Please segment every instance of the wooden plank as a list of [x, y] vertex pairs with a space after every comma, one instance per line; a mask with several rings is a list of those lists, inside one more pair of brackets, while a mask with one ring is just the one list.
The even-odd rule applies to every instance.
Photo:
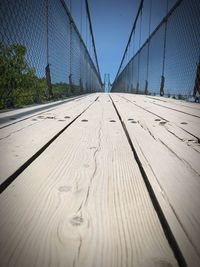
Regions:
[[138, 96], [130, 94], [121, 95], [130, 101], [134, 104], [139, 106], [144, 109], [148, 110], [148, 111], [161, 117], [161, 118], [171, 122], [175, 124], [180, 128], [191, 134], [196, 137], [200, 140], [200, 126], [199, 128], [200, 122], [200, 118], [196, 117], [183, 113], [175, 111], [176, 110], [167, 109], [161, 106], [155, 105], [149, 102], [147, 97], [143, 96], [138, 97]]
[[182, 100], [170, 98], [158, 96], [149, 96], [149, 95], [146, 97], [153, 99], [153, 100], [157, 100], [161, 102], [172, 103], [179, 106], [189, 107], [193, 109], [200, 109], [200, 105], [198, 103]]
[[195, 150], [169, 132], [167, 129], [168, 123], [173, 128], [173, 124], [161, 121], [156, 121], [156, 116], [132, 104], [116, 94], [111, 94], [114, 102], [124, 122], [138, 156], [158, 199], [161, 206], [181, 250], [187, 262], [188, 266], [199, 266], [200, 258], [200, 230], [199, 226], [200, 222], [200, 213], [199, 215], [200, 202], [199, 191], [200, 193], [199, 166], [200, 159], [198, 150]]
[[153, 104], [153, 105], [160, 106], [164, 108], [173, 110], [174, 111], [189, 115], [200, 118], [200, 110], [195, 103], [191, 103], [191, 105], [186, 105], [184, 106], [183, 104], [181, 105], [168, 101], [170, 102], [165, 101], [165, 102], [156, 101], [156, 99], [149, 99], [149, 96], [148, 98], [144, 100], [146, 101]]
[[[164, 145], [168, 150], [171, 153], [184, 164], [193, 172], [195, 172], [199, 177], [200, 173], [200, 164], [199, 166], [200, 158], [200, 145], [197, 139], [184, 131], [171, 122], [165, 120], [161, 120], [160, 118], [153, 114], [145, 110], [141, 110], [141, 108], [128, 102], [127, 103], [124, 98], [123, 102], [126, 107], [128, 113], [128, 109], [132, 115], [132, 112], [135, 112], [132, 116], [140, 126], [142, 128], [153, 137], [151, 138], [155, 139], [159, 143]], [[121, 98], [118, 96], [114, 98], [120, 102]]]
[[11, 175], [16, 171], [40, 149], [60, 131], [70, 123], [82, 112], [96, 99], [97, 95], [94, 94], [78, 101], [74, 101], [66, 103], [53, 110], [44, 112], [42, 115], [35, 114], [35, 116], [27, 119], [11, 126], [4, 128], [0, 130], [0, 155], [2, 155], [0, 163], [0, 185]]
[[199, 117], [200, 113], [200, 107], [198, 103], [193, 102], [189, 102], [181, 100], [177, 100], [168, 98], [158, 97], [151, 96], [147, 96], [146, 101], [149, 101], [154, 103], [155, 104], [159, 104], [164, 107], [169, 107], [173, 108], [178, 111], [183, 112], [189, 113], [190, 115], [195, 116], [195, 115]]
[[88, 95], [83, 95], [79, 96], [73, 97], [66, 98], [68, 99], [56, 101], [44, 104], [30, 106], [28, 107], [21, 108], [8, 111], [4, 111], [0, 112], [0, 129], [19, 122], [28, 118], [35, 116], [36, 114], [38, 115], [42, 115], [43, 113], [44, 112], [48, 110], [51, 111], [57, 108], [62, 105], [67, 103], [71, 101], [78, 101], [82, 98], [83, 98]]
[[93, 105], [57, 139], [26, 169], [0, 197], [0, 232], [1, 236], [0, 245], [0, 258], [2, 267], [10, 265], [21, 266], [55, 266], [106, 267], [129, 267], [178, 266], [173, 254], [166, 239], [142, 177], [118, 117], [108, 97], [104, 95]]

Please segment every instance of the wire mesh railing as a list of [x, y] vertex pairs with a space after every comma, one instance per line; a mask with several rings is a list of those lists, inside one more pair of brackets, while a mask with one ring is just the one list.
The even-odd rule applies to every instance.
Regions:
[[87, 30], [88, 40], [86, 45], [81, 35], [78, 30], [72, 17], [66, 1], [62, 0], [37, 0], [33, 1], [29, 0], [0, 0], [0, 21], [1, 25], [0, 34], [0, 108], [22, 106], [22, 105], [42, 102], [49, 99], [54, 99], [63, 98], [71, 95], [102, 91], [102, 84], [100, 76], [89, 11], [88, 3], [85, 1], [82, 6], [85, 13], [85, 33]]
[[112, 87], [112, 92], [125, 92], [157, 95], [157, 94], [187, 99], [193, 97], [197, 98], [200, 93], [200, 18], [200, 0], [194, 0], [189, 1], [185, 0], [163, 0], [162, 3], [157, 0], [143, 0], [140, 4], [138, 11], [124, 54], [117, 74]]

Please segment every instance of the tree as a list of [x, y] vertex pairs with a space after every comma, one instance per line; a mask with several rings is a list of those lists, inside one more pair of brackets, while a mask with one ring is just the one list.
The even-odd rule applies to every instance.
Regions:
[[35, 73], [35, 69], [30, 67], [26, 61], [25, 57], [26, 51], [26, 47], [20, 44], [13, 44], [9, 46], [6, 46], [0, 43], [0, 107], [12, 107], [31, 103], [35, 101], [39, 101], [41, 97], [41, 92], [44, 97], [43, 92], [45, 88], [45, 83], [44, 79], [38, 79]]

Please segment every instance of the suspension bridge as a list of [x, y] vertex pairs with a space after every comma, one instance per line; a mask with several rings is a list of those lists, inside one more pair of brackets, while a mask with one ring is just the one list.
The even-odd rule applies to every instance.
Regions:
[[162, 0], [144, 0], [140, 1], [127, 44], [114, 81], [111, 82], [109, 74], [105, 74], [102, 83], [92, 24], [92, 17], [88, 1], [80, 1], [80, 25], [76, 24], [72, 14], [71, 1], [63, 0], [9, 1], [3, 0], [0, 4], [1, 31], [0, 38], [0, 157], [0, 266], [37, 267], [55, 266], [82, 267], [200, 267], [200, 108], [199, 104], [200, 86], [200, 2], [196, 0]]

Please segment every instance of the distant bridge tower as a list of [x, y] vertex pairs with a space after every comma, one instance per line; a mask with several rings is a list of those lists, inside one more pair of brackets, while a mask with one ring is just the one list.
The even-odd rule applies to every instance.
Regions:
[[106, 73], [104, 75], [104, 92], [110, 92], [112, 84], [110, 82], [110, 74]]

